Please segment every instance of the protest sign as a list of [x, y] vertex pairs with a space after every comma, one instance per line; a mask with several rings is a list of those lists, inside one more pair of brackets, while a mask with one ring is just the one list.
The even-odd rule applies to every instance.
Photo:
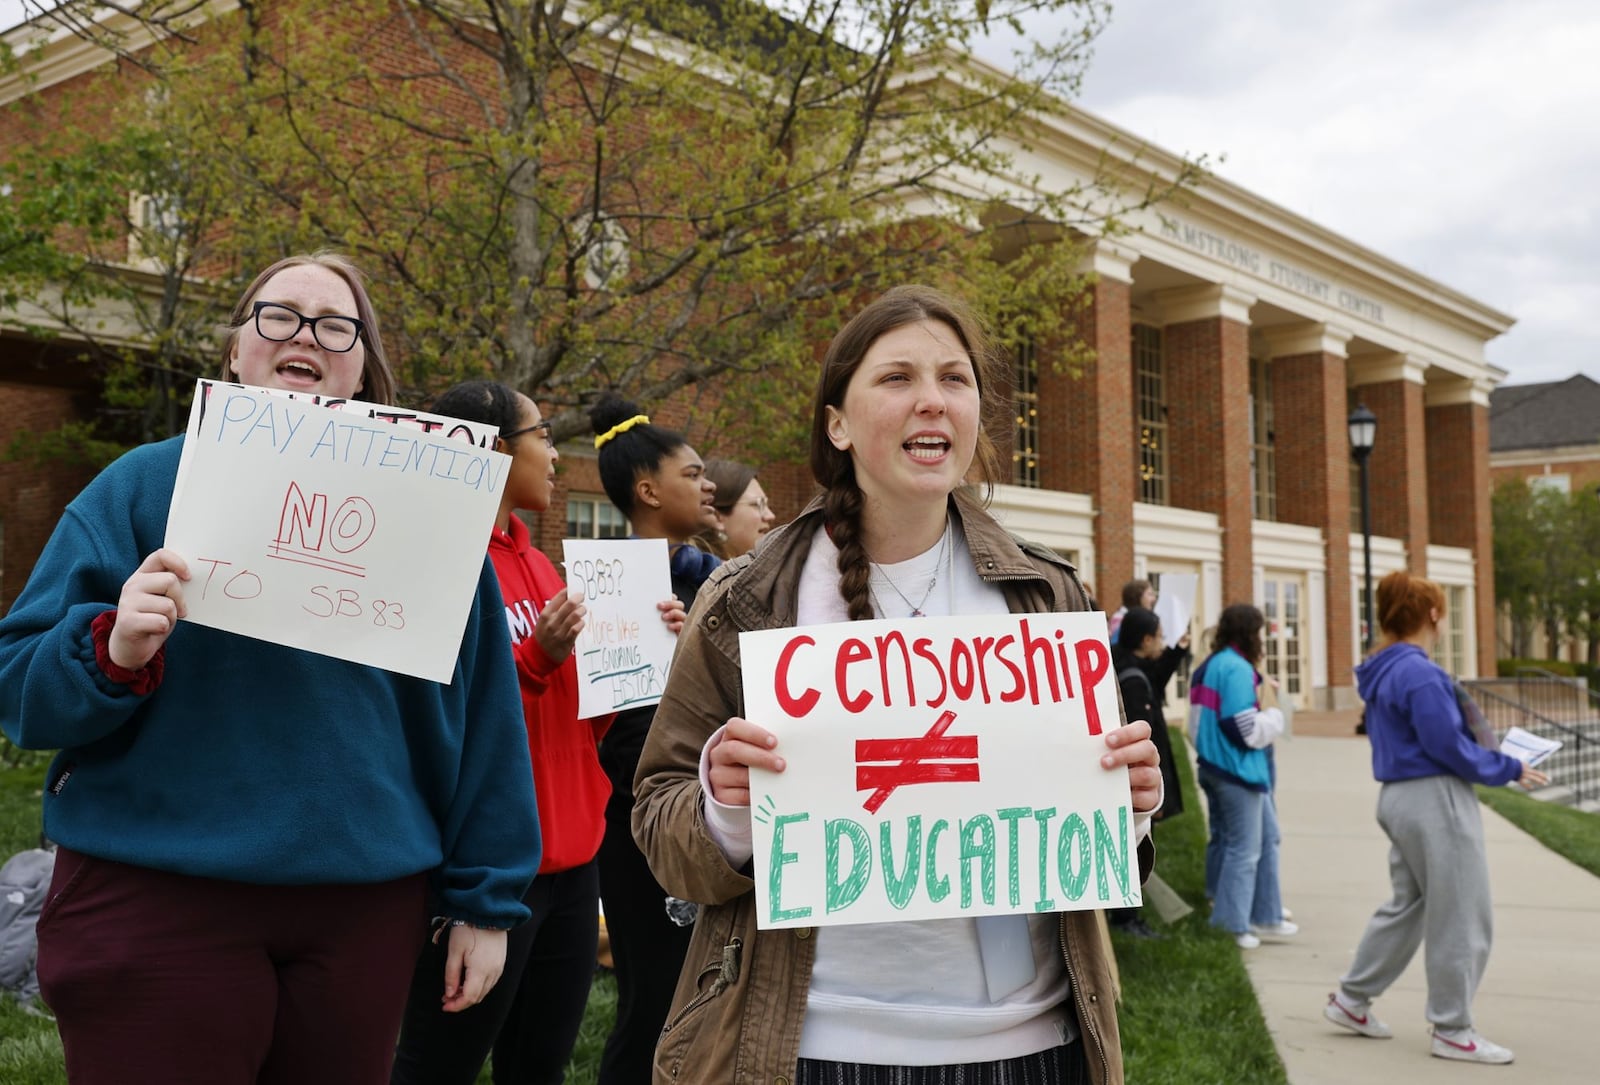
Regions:
[[1104, 614], [1090, 612], [858, 622], [744, 633], [740, 637], [746, 716], [776, 733], [785, 772], [751, 771], [752, 820], [758, 924], [762, 929], [1131, 906], [1141, 902], [1128, 774], [1101, 768], [1105, 730], [1121, 724]]
[[345, 400], [323, 403], [239, 385], [199, 381], [168, 517], [165, 544], [188, 561], [192, 578], [184, 590], [188, 621], [441, 682], [450, 683], [510, 460], [492, 449], [495, 427]]
[[1198, 576], [1190, 574], [1162, 573], [1160, 579], [1160, 587], [1154, 611], [1161, 620], [1165, 643], [1168, 648], [1177, 647], [1177, 641], [1188, 632], [1194, 609], [1198, 585]]
[[657, 704], [662, 696], [677, 638], [666, 628], [656, 604], [673, 596], [666, 540], [659, 539], [601, 540], [569, 539], [562, 541], [568, 587], [582, 590], [588, 614], [574, 649], [579, 678], [579, 718], [589, 718], [623, 709]]

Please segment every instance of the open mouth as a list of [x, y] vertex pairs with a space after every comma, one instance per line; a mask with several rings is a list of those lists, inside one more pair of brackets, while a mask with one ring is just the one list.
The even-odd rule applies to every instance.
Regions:
[[293, 358], [283, 362], [276, 367], [276, 373], [287, 380], [294, 383], [314, 383], [321, 380], [323, 375], [319, 367], [309, 360], [298, 358]]
[[908, 451], [914, 459], [925, 460], [937, 460], [949, 452], [951, 445], [947, 438], [935, 436], [917, 436], [903, 443], [902, 447]]

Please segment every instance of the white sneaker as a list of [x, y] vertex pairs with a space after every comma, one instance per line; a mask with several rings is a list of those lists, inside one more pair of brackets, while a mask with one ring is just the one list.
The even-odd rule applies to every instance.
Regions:
[[1336, 993], [1329, 995], [1328, 1002], [1323, 1011], [1325, 1018], [1332, 1023], [1370, 1038], [1388, 1039], [1392, 1037], [1392, 1030], [1372, 1013], [1369, 1007], [1363, 1014], [1357, 1014], [1340, 999]]
[[1293, 937], [1299, 933], [1298, 925], [1285, 919], [1276, 924], [1266, 925], [1251, 924], [1250, 931], [1260, 939], [1271, 940], [1279, 940]]
[[1254, 934], [1249, 932], [1235, 934], [1236, 945], [1241, 949], [1248, 950], [1258, 948], [1261, 944], [1261, 939]]
[[1486, 1039], [1474, 1029], [1466, 1029], [1449, 1036], [1438, 1030], [1432, 1032], [1432, 1055], [1443, 1058], [1490, 1064], [1510, 1064], [1515, 1056], [1511, 1050]]
[[1293, 920], [1293, 915], [1290, 909], [1286, 906], [1280, 906], [1280, 916], [1282, 920]]

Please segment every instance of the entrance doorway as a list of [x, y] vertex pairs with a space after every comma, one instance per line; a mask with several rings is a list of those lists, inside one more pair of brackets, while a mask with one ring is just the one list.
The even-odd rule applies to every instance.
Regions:
[[1266, 570], [1263, 574], [1261, 608], [1265, 621], [1263, 636], [1263, 667], [1265, 674], [1279, 682], [1279, 697], [1297, 709], [1308, 708], [1308, 681], [1306, 610], [1307, 593], [1303, 574]]

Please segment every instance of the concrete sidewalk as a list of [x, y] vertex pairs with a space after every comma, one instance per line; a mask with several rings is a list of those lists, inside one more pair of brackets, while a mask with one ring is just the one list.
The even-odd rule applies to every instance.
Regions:
[[[1374, 820], [1378, 786], [1372, 779], [1366, 739], [1348, 736], [1354, 717], [1331, 728], [1301, 728], [1278, 745], [1282, 893], [1302, 931], [1296, 939], [1242, 953], [1292, 1085], [1330, 1085], [1354, 1082], [1455, 1083], [1474, 1081], [1552, 1085], [1600, 1082], [1600, 880], [1554, 853], [1483, 806], [1495, 908], [1495, 939], [1487, 972], [1474, 1004], [1475, 1025], [1489, 1038], [1513, 1049], [1517, 1059], [1510, 1066], [1476, 1066], [1430, 1057], [1422, 950], [1396, 985], [1374, 1007], [1396, 1034], [1389, 1040], [1371, 1040], [1337, 1028], [1322, 1019], [1322, 1008], [1343, 972], [1373, 910], [1389, 897], [1387, 840]], [[1312, 729], [1342, 737], [1318, 737]]]

